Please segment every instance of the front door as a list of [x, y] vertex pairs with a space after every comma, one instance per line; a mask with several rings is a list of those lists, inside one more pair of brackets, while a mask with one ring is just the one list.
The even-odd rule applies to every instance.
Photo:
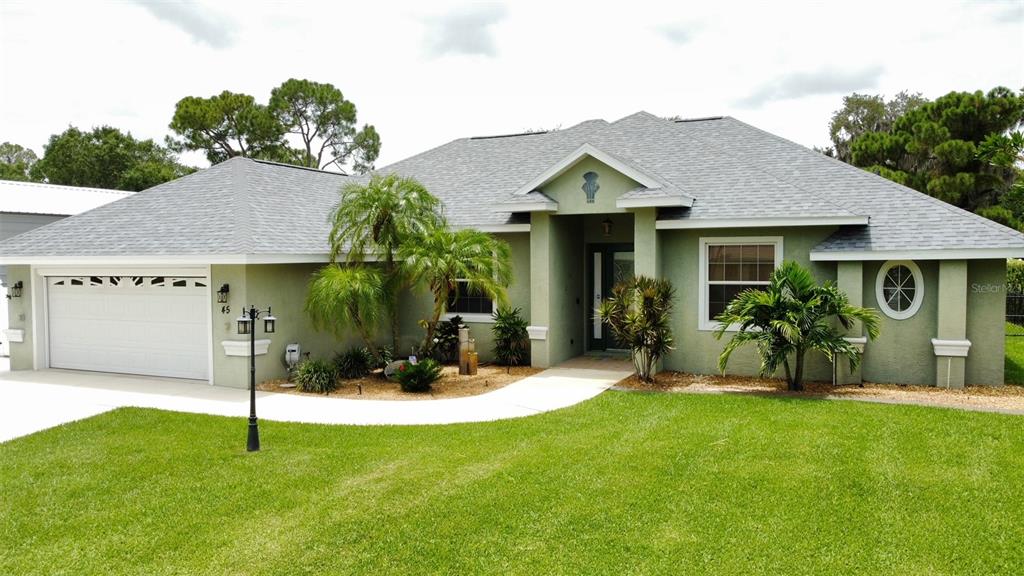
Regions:
[[614, 339], [607, 326], [603, 324], [595, 312], [601, 301], [611, 296], [613, 286], [619, 283], [632, 278], [634, 274], [634, 253], [632, 244], [593, 244], [588, 247], [587, 266], [587, 289], [590, 300], [588, 324], [588, 350], [615, 350], [625, 348]]

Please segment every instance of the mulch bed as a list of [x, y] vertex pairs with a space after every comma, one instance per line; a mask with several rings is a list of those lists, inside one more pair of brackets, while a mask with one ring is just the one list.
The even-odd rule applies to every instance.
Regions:
[[693, 374], [678, 372], [663, 372], [656, 375], [653, 383], [642, 383], [635, 375], [617, 384], [618, 389], [641, 391], [708, 393], [737, 393], [815, 397], [847, 398], [962, 408], [1007, 410], [1024, 412], [1024, 387], [1015, 385], [995, 386], [969, 386], [963, 389], [948, 389], [929, 386], [918, 386], [866, 383], [862, 386], [854, 385], [835, 386], [827, 382], [805, 382], [803, 392], [788, 391], [784, 380], [749, 377]]
[[[510, 369], [506, 367], [490, 365], [480, 365], [475, 376], [459, 376], [457, 366], [444, 366], [441, 377], [434, 383], [431, 392], [421, 393], [412, 393], [402, 392], [398, 383], [384, 378], [381, 370], [361, 379], [341, 380], [339, 388], [326, 396], [353, 399], [382, 400], [426, 400], [472, 396], [495, 390], [541, 371], [540, 369], [529, 367], [514, 367]], [[284, 393], [303, 394], [319, 396], [325, 395], [299, 392], [294, 389], [281, 386], [289, 384], [286, 379], [266, 381], [258, 386], [260, 390]]]

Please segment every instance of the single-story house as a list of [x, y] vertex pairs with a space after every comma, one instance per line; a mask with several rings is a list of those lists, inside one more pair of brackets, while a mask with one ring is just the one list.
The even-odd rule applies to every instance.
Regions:
[[[508, 296], [530, 322], [532, 364], [544, 368], [585, 353], [617, 348], [613, 339], [593, 314], [594, 306], [617, 280], [635, 273], [669, 278], [678, 291], [672, 326], [677, 344], [663, 368], [713, 374], [724, 342], [713, 339], [716, 314], [742, 289], [763, 285], [783, 259], [799, 261], [823, 281], [835, 281], [854, 303], [881, 310], [881, 337], [864, 345], [864, 362], [856, 373], [839, 372], [840, 380], [955, 386], [1003, 383], [1006, 258], [1024, 257], [1024, 235], [726, 116], [677, 121], [640, 112], [611, 123], [593, 119], [563, 130], [458, 139], [379, 170], [415, 177], [442, 200], [451, 225], [477, 228], [509, 241], [515, 278]], [[11, 345], [13, 369], [56, 367], [201, 379], [223, 385], [246, 386], [246, 349], [234, 323], [243, 305], [271, 306], [278, 321], [275, 335], [260, 335], [257, 368], [262, 379], [284, 375], [284, 347], [293, 341], [315, 357], [328, 357], [346, 344], [312, 328], [302, 311], [309, 275], [328, 260], [328, 217], [348, 176], [244, 158], [236, 158], [94, 210], [23, 234], [0, 245], [0, 263], [8, 264], [10, 279], [24, 282], [24, 294], [8, 304], [23, 341]], [[453, 309], [467, 321], [485, 360], [490, 353], [490, 300], [462, 297]], [[430, 295], [412, 291], [401, 303], [402, 347], [411, 347], [423, 334], [416, 321], [428, 317]], [[743, 375], [757, 372], [757, 359], [749, 349], [734, 358], [729, 370]], [[815, 357], [807, 377], [830, 380], [833, 368], [824, 357]], [[848, 337], [865, 342], [856, 330]]]
[[[116, 201], [134, 193], [124, 191], [5, 180], [0, 180], [0, 242], [40, 226]], [[9, 326], [7, 305], [0, 305], [0, 357], [9, 356], [7, 330]], [[0, 264], [0, 302], [6, 303], [7, 289], [6, 267]]]

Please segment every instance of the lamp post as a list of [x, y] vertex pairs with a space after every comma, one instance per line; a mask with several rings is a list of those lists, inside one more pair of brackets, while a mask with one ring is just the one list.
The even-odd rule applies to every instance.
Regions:
[[237, 320], [238, 334], [248, 334], [250, 338], [250, 359], [249, 374], [250, 396], [250, 411], [248, 427], [247, 452], [260, 451], [260, 445], [256, 407], [255, 348], [255, 322], [262, 316], [264, 320], [264, 332], [270, 334], [275, 332], [276, 318], [272, 315], [270, 306], [264, 311], [258, 310], [253, 305], [247, 310], [243, 310], [243, 314]]

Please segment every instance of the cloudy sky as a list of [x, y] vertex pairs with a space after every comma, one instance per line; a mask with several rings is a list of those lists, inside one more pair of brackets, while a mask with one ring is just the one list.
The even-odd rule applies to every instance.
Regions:
[[[248, 93], [265, 102], [272, 88], [291, 76], [335, 84], [358, 106], [360, 123], [374, 123], [383, 139], [378, 167], [459, 137], [569, 126], [592, 117], [613, 120], [642, 109], [663, 116], [695, 117], [728, 114], [808, 146], [828, 143], [827, 122], [845, 94], [855, 91], [891, 95], [906, 88], [933, 98], [952, 90], [986, 90], [997, 85], [1024, 88], [1024, 0], [954, 3], [934, 2], [753, 3], [615, 2], [394, 3], [390, 2], [184, 2], [178, 1], [60, 2], [3, 0], [0, 4], [0, 138], [33, 147], [39, 155], [48, 136], [71, 125], [82, 127], [107, 124], [131, 131], [137, 137], [163, 139], [176, 102], [186, 95], [207, 96], [226, 90]], [[189, 155], [185, 161], [203, 166], [200, 155]]]

